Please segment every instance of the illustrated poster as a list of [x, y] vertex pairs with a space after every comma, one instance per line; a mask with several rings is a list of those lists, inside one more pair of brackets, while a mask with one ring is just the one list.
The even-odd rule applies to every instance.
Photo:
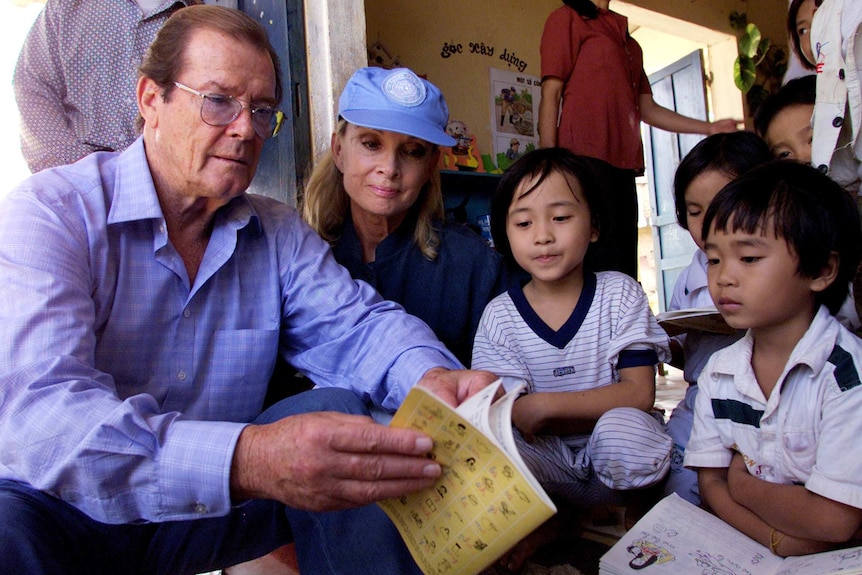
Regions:
[[514, 71], [490, 68], [490, 98], [493, 151], [496, 165], [502, 169], [526, 152], [538, 147], [538, 132], [537, 128], [539, 104], [541, 96], [541, 78]]

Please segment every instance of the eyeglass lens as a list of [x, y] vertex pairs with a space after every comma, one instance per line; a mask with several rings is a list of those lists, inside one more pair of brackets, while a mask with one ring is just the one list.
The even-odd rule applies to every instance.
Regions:
[[[201, 117], [203, 121], [211, 125], [220, 126], [230, 124], [242, 113], [243, 104], [236, 99], [228, 96], [205, 94], [203, 98], [203, 104], [201, 110]], [[283, 112], [270, 108], [251, 108], [253, 126], [256, 133], [264, 139], [277, 135], [283, 119]]]

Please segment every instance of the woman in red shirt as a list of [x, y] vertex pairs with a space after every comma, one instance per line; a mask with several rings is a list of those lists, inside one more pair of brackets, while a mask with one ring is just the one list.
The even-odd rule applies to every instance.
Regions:
[[710, 134], [737, 130], [741, 120], [726, 119], [714, 122], [703, 121], [681, 115], [656, 103], [643, 68], [643, 55], [640, 45], [629, 35], [627, 18], [608, 9], [610, 0], [564, 0], [565, 5], [552, 12], [546, 20], [541, 45], [542, 96], [539, 111], [540, 147], [564, 146], [578, 154], [598, 159], [601, 176], [605, 178], [610, 230], [604, 231], [606, 251], [598, 261], [602, 268], [622, 271], [637, 279], [637, 203], [635, 177], [644, 171], [643, 147], [640, 134], [640, 121], [670, 132]]

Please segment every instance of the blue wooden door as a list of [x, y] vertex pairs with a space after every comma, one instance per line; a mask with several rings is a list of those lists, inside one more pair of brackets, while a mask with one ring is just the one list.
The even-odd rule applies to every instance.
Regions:
[[[675, 282], [680, 273], [690, 262], [696, 247], [688, 232], [680, 227], [676, 221], [673, 185], [675, 171], [681, 159], [704, 136], [672, 133], [643, 124], [642, 128], [647, 175], [649, 183], [652, 230], [656, 263], [656, 284], [660, 311], [666, 311], [672, 295]], [[683, 115], [705, 120], [707, 116], [705, 87], [701, 54], [698, 50], [649, 77], [655, 101], [659, 104]]]
[[307, 102], [308, 87], [306, 69], [304, 23], [303, 17], [304, 2], [296, 0], [225, 0], [213, 3], [234, 5], [262, 23], [269, 33], [269, 38], [280, 59], [284, 95], [280, 105], [285, 115], [285, 124], [277, 137], [266, 142], [256, 175], [248, 191], [264, 195], [295, 205], [297, 191], [301, 186], [310, 163], [311, 154], [310, 125]]

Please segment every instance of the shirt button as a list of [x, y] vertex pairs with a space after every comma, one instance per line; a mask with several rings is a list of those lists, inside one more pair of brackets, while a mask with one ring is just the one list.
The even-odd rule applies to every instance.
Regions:
[[208, 508], [205, 504], [200, 502], [196, 502], [193, 507], [194, 512], [202, 515], [208, 513]]
[[183, 312], [183, 317], [187, 318], [190, 317], [191, 313], [189, 309], [184, 309]]
[[185, 381], [187, 377], [186, 373], [183, 371], [179, 371], [181, 372], [178, 372], [177, 376], [180, 381]]
[[832, 122], [833, 127], [840, 128], [843, 124], [844, 119], [841, 117], [835, 117]]
[[838, 76], [840, 80], [844, 80], [845, 78], [845, 72], [843, 68], [839, 70]]

